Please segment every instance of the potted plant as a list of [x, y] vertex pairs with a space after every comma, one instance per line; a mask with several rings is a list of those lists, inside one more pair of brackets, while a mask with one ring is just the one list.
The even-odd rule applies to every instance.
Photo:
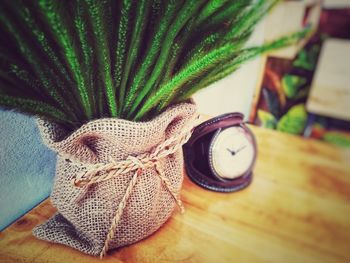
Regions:
[[246, 47], [245, 45], [255, 26], [277, 1], [273, 0], [209, 1], [142, 0], [136, 1], [107, 1], [79, 0], [66, 2], [50, 0], [28, 1], [4, 1], [0, 10], [0, 33], [2, 46], [0, 50], [0, 106], [37, 116], [43, 140], [52, 149], [58, 153], [55, 181], [51, 196], [52, 202], [59, 212], [47, 222], [34, 229], [34, 235], [42, 239], [71, 246], [85, 253], [103, 256], [110, 249], [130, 244], [146, 237], [156, 231], [170, 216], [176, 204], [182, 209], [181, 201], [179, 197], [183, 176], [182, 146], [190, 136], [197, 115], [195, 106], [190, 99], [192, 94], [233, 72], [246, 61], [264, 52], [290, 44], [302, 38], [308, 33], [307, 29], [259, 47]]

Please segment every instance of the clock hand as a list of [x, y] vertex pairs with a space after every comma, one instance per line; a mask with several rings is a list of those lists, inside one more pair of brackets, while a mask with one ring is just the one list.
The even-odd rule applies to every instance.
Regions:
[[236, 152], [228, 148], [226, 148], [231, 154], [232, 156], [236, 154]]
[[236, 152], [236, 154], [242, 150], [247, 146], [245, 145], [244, 145], [237, 150], [236, 150], [235, 154]]

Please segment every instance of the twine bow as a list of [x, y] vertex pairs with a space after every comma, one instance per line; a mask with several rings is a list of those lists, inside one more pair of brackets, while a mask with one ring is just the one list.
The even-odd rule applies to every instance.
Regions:
[[137, 156], [130, 156], [125, 160], [117, 161], [112, 158], [110, 158], [108, 163], [86, 164], [87, 171], [77, 175], [72, 181], [73, 185], [77, 187], [87, 187], [90, 185], [112, 179], [122, 175], [134, 172], [134, 174], [119, 204], [107, 236], [105, 242], [104, 246], [100, 254], [101, 259], [107, 252], [109, 247], [109, 244], [115, 236], [115, 231], [120, 220], [124, 209], [136, 183], [143, 171], [150, 168], [154, 168], [156, 171], [158, 176], [179, 207], [182, 214], [184, 212], [184, 208], [180, 199], [176, 191], [169, 180], [165, 175], [158, 162], [163, 158], [175, 153], [187, 142], [191, 135], [194, 125], [193, 124], [182, 132], [169, 138], [157, 146], [153, 151], [144, 153]]

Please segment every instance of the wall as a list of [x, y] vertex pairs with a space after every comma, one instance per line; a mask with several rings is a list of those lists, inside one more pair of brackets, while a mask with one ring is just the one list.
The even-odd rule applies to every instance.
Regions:
[[28, 117], [21, 114], [8, 111], [0, 111], [0, 212], [0, 230], [25, 213], [44, 199], [49, 195], [55, 168], [56, 155], [42, 144], [34, 118]]

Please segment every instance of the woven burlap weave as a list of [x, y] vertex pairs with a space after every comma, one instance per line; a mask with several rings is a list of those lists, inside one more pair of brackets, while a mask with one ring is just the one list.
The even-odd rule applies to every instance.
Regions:
[[[194, 104], [182, 103], [170, 108], [151, 121], [145, 122], [133, 122], [125, 120], [109, 118], [91, 121], [68, 136], [59, 126], [43, 121], [38, 121], [43, 140], [50, 148], [58, 152], [55, 181], [51, 195], [51, 201], [58, 211], [56, 215], [43, 224], [36, 227], [32, 232], [37, 238], [70, 246], [83, 252], [96, 256], [101, 254], [114, 217], [118, 207], [135, 173], [133, 171], [102, 181], [90, 184], [86, 187], [76, 187], [72, 182], [75, 178], [88, 170], [88, 164], [109, 163], [111, 159], [118, 161], [126, 160], [129, 156], [137, 156], [150, 152], [169, 138], [174, 138], [193, 123], [197, 115]], [[156, 166], [142, 169], [123, 209], [122, 214], [113, 234], [113, 238], [108, 243], [108, 249], [124, 246], [138, 241], [152, 234], [169, 218], [177, 202], [158, 174], [160, 169], [163, 177], [167, 178], [175, 195], [179, 194], [183, 178], [183, 157], [181, 147], [175, 152], [158, 160]]]

